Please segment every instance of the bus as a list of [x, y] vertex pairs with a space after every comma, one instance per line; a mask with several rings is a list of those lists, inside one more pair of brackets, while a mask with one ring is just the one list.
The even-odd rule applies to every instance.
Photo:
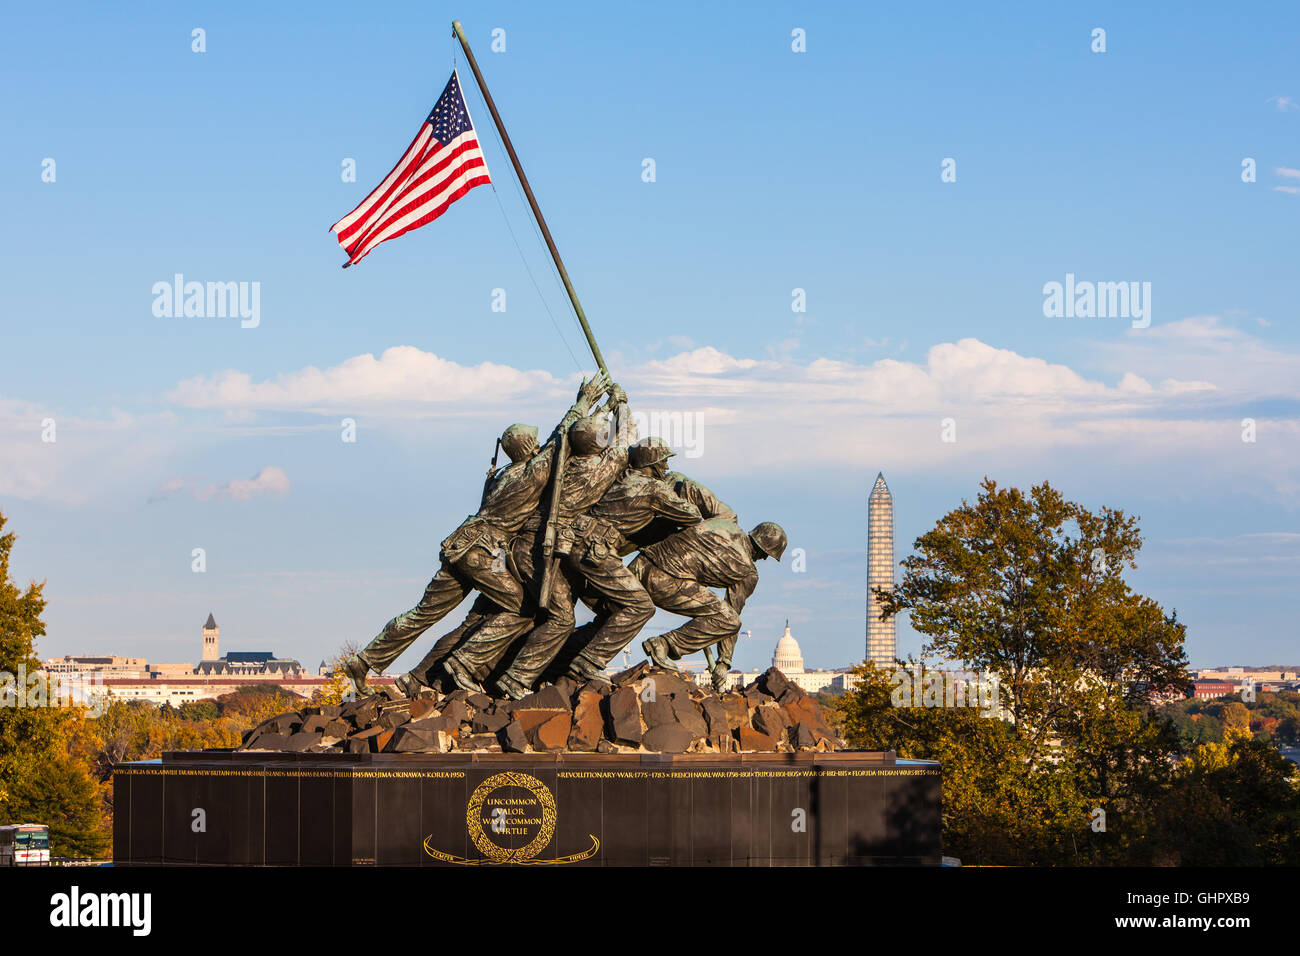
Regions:
[[12, 824], [0, 827], [0, 867], [13, 866], [50, 866], [49, 826], [35, 824]]

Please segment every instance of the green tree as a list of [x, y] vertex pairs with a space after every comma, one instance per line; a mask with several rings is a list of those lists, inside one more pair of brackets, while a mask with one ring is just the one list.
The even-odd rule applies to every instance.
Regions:
[[29, 778], [12, 793], [10, 804], [13, 822], [40, 822], [50, 827], [50, 852], [52, 857], [106, 857], [111, 847], [111, 831], [99, 788], [84, 763], [65, 754], [58, 754], [40, 764]]
[[[61, 701], [45, 699], [44, 706], [16, 706], [19, 693], [31, 704], [28, 688], [45, 680], [35, 648], [35, 640], [46, 633], [40, 616], [45, 607], [41, 584], [32, 582], [22, 590], [10, 578], [10, 558], [16, 537], [12, 532], [0, 534], [0, 677], [7, 700], [0, 701], [0, 823], [27, 822], [50, 825], [53, 855], [103, 855], [109, 846], [107, 823], [97, 798], [97, 788], [85, 763], [69, 753], [66, 734], [81, 716], [78, 708], [60, 706]], [[8, 520], [0, 513], [0, 533]]]
[[849, 739], [857, 746], [891, 748], [908, 757], [939, 759], [944, 766], [944, 827], [947, 852], [981, 863], [1119, 863], [1129, 850], [1116, 833], [1130, 827], [1169, 786], [1180, 744], [1177, 729], [1157, 714], [1149, 703], [1153, 695], [1185, 690], [1189, 683], [1183, 646], [1185, 625], [1127, 585], [1122, 570], [1135, 567], [1142, 540], [1137, 519], [1109, 507], [1093, 513], [1044, 483], [1025, 493], [984, 479], [978, 499], [949, 512], [917, 540], [893, 591], [877, 590], [886, 618], [906, 610], [913, 627], [928, 637], [921, 657], [997, 676], [1008, 721], [991, 720], [975, 711], [949, 708], [899, 708], [882, 696], [877, 680], [867, 681], [839, 705]]
[[[13, 533], [0, 533], [0, 690], [7, 698], [0, 701], [0, 817], [7, 823], [13, 814], [7, 803], [14, 790], [28, 786], [40, 767], [53, 753], [59, 734], [60, 716], [52, 708], [15, 706], [26, 701], [29, 681], [36, 677], [41, 665], [35, 653], [35, 640], [46, 633], [40, 615], [45, 607], [41, 584], [32, 581], [23, 591], [10, 578], [10, 557], [16, 537]], [[8, 520], [0, 513], [0, 532]]]
[[869, 663], [854, 671], [860, 677], [856, 689], [835, 701], [833, 707], [844, 738], [861, 749], [893, 750], [905, 758], [938, 760], [942, 767], [942, 813], [945, 853], [977, 865], [1030, 865], [1063, 862], [1086, 862], [1077, 834], [1089, 819], [1090, 801], [1069, 786], [1070, 779], [1049, 762], [1034, 763], [1027, 742], [1016, 735], [1013, 726], [995, 716], [984, 716], [978, 708], [896, 707], [892, 689], [898, 686], [889, 673]]
[[1232, 731], [1246, 732], [1250, 730], [1250, 713], [1246, 706], [1240, 701], [1232, 701], [1224, 706], [1222, 712], [1222, 722], [1225, 733]]
[[1292, 774], [1293, 768], [1272, 745], [1251, 739], [1239, 730], [1230, 744], [1201, 744], [1179, 765], [1176, 774], [1159, 798], [1149, 801], [1122, 835], [1131, 863], [1143, 865], [1231, 866], [1300, 864], [1300, 783]]
[[904, 578], [893, 590], [877, 590], [885, 618], [907, 610], [912, 626], [929, 638], [922, 653], [999, 675], [1013, 722], [1038, 757], [1093, 691], [1143, 704], [1151, 694], [1185, 690], [1190, 685], [1183, 646], [1185, 627], [1155, 602], [1132, 591], [1121, 575], [1123, 567], [1134, 568], [1142, 540], [1137, 520], [1109, 507], [1096, 514], [1066, 499], [1046, 482], [1024, 493], [1014, 488], [1001, 489], [986, 477], [976, 504], [964, 502], [915, 542], [916, 553], [903, 560]]

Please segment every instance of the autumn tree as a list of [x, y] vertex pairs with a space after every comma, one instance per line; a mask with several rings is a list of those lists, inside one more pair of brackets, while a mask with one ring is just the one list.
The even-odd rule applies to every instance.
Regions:
[[1124, 844], [1125, 862], [1137, 865], [1228, 866], [1300, 865], [1300, 778], [1273, 745], [1252, 739], [1248, 732], [1230, 729], [1227, 742], [1198, 745], [1179, 765], [1167, 787], [1141, 809], [1118, 835]]
[[107, 821], [101, 810], [96, 785], [86, 765], [65, 745], [69, 726], [81, 717], [79, 708], [62, 706], [65, 702], [51, 699], [35, 646], [36, 639], [45, 635], [43, 585], [32, 582], [23, 590], [10, 578], [10, 559], [16, 536], [2, 531], [8, 520], [0, 513], [0, 688], [0, 796], [0, 823], [29, 822], [50, 825], [52, 856], [103, 856], [108, 846]]
[[856, 747], [871, 750], [894, 750], [903, 758], [938, 760], [942, 768], [942, 818], [944, 851], [970, 865], [1038, 865], [1066, 862], [1086, 862], [1075, 838], [1086, 820], [1092, 803], [1053, 765], [1033, 762], [1027, 742], [1017, 736], [1012, 725], [977, 708], [897, 706], [895, 673], [869, 662], [855, 670], [858, 680], [856, 688], [831, 704], [842, 735]]
[[944, 764], [945, 842], [952, 851], [984, 863], [1119, 863], [1124, 851], [1113, 830], [1140, 816], [1169, 784], [1179, 734], [1149, 705], [1153, 695], [1182, 691], [1188, 685], [1183, 625], [1155, 601], [1131, 590], [1122, 572], [1135, 567], [1142, 540], [1137, 519], [1111, 508], [1090, 511], [1043, 482], [1026, 493], [985, 479], [975, 503], [964, 501], [917, 540], [894, 590], [877, 590], [885, 619], [907, 610], [912, 627], [927, 637], [921, 660], [977, 671], [985, 681], [995, 678], [1008, 721], [991, 720], [976, 710], [890, 706], [869, 681], [840, 705], [850, 739], [857, 746], [891, 747], [904, 756], [939, 760]]
[[10, 557], [16, 537], [13, 533], [2, 533], [8, 520], [0, 513], [0, 672], [3, 676], [0, 691], [6, 698], [0, 701], [0, 814], [7, 822], [10, 815], [8, 804], [15, 790], [29, 785], [38, 766], [53, 754], [59, 731], [59, 716], [51, 708], [25, 707], [29, 678], [34, 680], [41, 666], [35, 652], [35, 639], [46, 634], [40, 616], [45, 607], [41, 584], [32, 581], [24, 591], [10, 578]]
[[1132, 591], [1121, 571], [1134, 567], [1142, 541], [1137, 519], [1109, 507], [1095, 513], [1066, 499], [1046, 482], [1024, 493], [1014, 488], [1001, 489], [987, 477], [975, 504], [964, 502], [914, 542], [915, 552], [903, 561], [903, 580], [892, 590], [878, 590], [884, 618], [907, 610], [912, 627], [929, 638], [922, 653], [999, 676], [1006, 705], [1020, 734], [1033, 742], [1037, 753], [1076, 717], [1080, 702], [1093, 692], [1144, 702], [1155, 694], [1184, 690], [1189, 684], [1183, 647], [1185, 627], [1152, 600]]
[[313, 706], [336, 705], [355, 698], [355, 690], [351, 680], [343, 669], [343, 661], [356, 653], [361, 649], [356, 641], [348, 640], [341, 645], [338, 653], [333, 660], [327, 682], [315, 691], [310, 700]]

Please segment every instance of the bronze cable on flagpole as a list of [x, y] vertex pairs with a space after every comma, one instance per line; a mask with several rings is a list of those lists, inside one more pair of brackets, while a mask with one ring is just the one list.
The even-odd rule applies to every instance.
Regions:
[[459, 21], [453, 21], [453, 28], [498, 132], [553, 260], [572, 304], [598, 368], [608, 375], [608, 370], [556, 246], [511, 141], [480, 71], [476, 60]]

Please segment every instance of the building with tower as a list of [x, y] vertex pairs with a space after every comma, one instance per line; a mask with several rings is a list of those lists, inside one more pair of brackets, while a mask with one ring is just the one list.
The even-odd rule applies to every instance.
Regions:
[[892, 590], [894, 583], [894, 519], [892, 495], [883, 477], [883, 473], [878, 473], [868, 504], [867, 600], [866, 605], [866, 659], [882, 665], [892, 666], [897, 658], [897, 618], [880, 621], [880, 603], [873, 593], [876, 588]]
[[[216, 698], [253, 685], [272, 685], [286, 692], [309, 698], [329, 683], [331, 669], [322, 661], [320, 675], [306, 674], [298, 660], [280, 658], [270, 651], [220, 653], [218, 626], [211, 612], [202, 628], [201, 659], [197, 666], [191, 663], [151, 665], [146, 659], [101, 655], [67, 656], [46, 661], [43, 669], [74, 688], [91, 686], [93, 695], [176, 707], [191, 701]], [[377, 685], [392, 685], [393, 678], [380, 676], [371, 679]]]
[[223, 656], [219, 656], [219, 630], [211, 612], [202, 630], [202, 659], [192, 673], [205, 677], [304, 677], [303, 668], [297, 660], [277, 658], [271, 651], [247, 652], [228, 652]]
[[202, 654], [201, 661], [215, 661], [219, 659], [219, 630], [211, 611], [203, 628]]

